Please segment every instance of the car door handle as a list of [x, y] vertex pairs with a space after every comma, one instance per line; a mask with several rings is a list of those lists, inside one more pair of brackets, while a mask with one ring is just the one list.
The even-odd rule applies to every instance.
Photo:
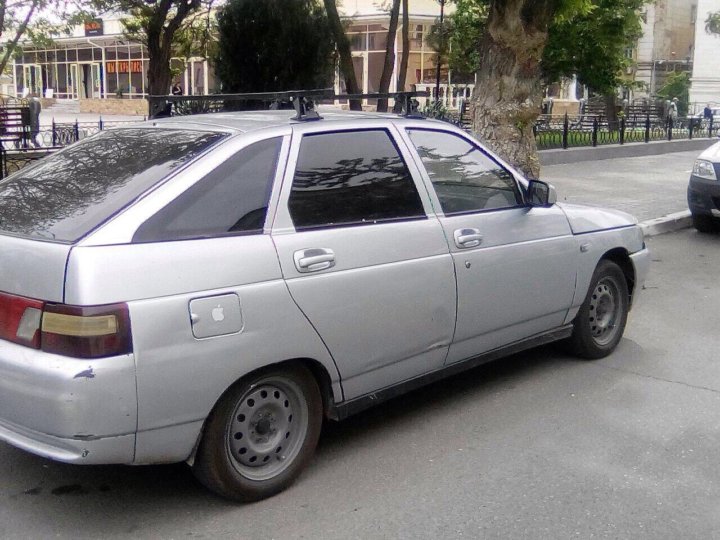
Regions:
[[463, 229], [459, 229], [454, 232], [454, 237], [455, 243], [458, 248], [470, 248], [479, 246], [482, 242], [482, 236], [480, 233], [479, 229], [471, 228], [465, 228]]
[[294, 253], [294, 260], [297, 270], [302, 273], [314, 272], [327, 269], [335, 266], [335, 255], [333, 249], [323, 248], [311, 248], [307, 249], [299, 250]]

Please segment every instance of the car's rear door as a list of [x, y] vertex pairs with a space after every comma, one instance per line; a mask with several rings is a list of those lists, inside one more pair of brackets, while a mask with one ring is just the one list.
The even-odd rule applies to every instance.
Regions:
[[520, 185], [511, 173], [473, 141], [458, 132], [419, 127], [407, 130], [409, 144], [415, 149], [427, 175], [426, 180], [433, 191], [432, 195], [453, 256], [458, 284], [458, 317], [456, 331], [447, 361], [450, 363], [474, 356], [562, 325], [574, 295], [578, 249], [565, 215], [558, 207], [530, 208], [524, 204]]
[[456, 294], [453, 264], [440, 223], [432, 213], [427, 191], [418, 177], [418, 169], [398, 148], [392, 127], [385, 122], [363, 124], [363, 129], [339, 127], [333, 130], [319, 123], [295, 128], [290, 156], [272, 234], [279, 255], [282, 272], [294, 300], [317, 330], [333, 356], [342, 379], [346, 400], [441, 367], [445, 360], [455, 325]]

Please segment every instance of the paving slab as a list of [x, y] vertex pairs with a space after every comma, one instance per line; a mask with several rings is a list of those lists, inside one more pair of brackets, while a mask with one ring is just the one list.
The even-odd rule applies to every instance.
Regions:
[[632, 214], [641, 222], [647, 222], [646, 232], [653, 234], [690, 226], [686, 195], [687, 185], [694, 160], [700, 152], [696, 150], [649, 156], [631, 157], [544, 166], [540, 178], [556, 186], [559, 201], [618, 209]]

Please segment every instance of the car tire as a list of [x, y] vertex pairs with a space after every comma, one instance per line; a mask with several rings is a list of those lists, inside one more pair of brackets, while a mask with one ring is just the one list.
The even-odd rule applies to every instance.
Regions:
[[200, 482], [215, 493], [234, 501], [251, 502], [267, 498], [281, 492], [295, 480], [310, 461], [318, 441], [322, 424], [322, 400], [317, 383], [311, 373], [304, 366], [294, 365], [263, 370], [238, 382], [227, 391], [208, 418], [193, 466], [193, 472]]
[[717, 232], [719, 229], [718, 223], [714, 217], [710, 215], [704, 214], [692, 214], [692, 220], [694, 228], [699, 232], [704, 233], [710, 233]]
[[629, 307], [629, 299], [628, 286], [624, 275], [618, 264], [606, 259], [600, 261], [593, 274], [587, 295], [573, 323], [573, 331], [568, 343], [572, 352], [579, 357], [586, 359], [598, 359], [609, 355], [616, 347], [622, 337], [627, 319]]

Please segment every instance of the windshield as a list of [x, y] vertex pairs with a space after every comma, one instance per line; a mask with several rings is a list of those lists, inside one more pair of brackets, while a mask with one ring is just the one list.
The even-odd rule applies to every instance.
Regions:
[[139, 127], [106, 131], [71, 146], [19, 171], [0, 182], [0, 232], [70, 243], [79, 240], [180, 166], [225, 137], [223, 133]]

